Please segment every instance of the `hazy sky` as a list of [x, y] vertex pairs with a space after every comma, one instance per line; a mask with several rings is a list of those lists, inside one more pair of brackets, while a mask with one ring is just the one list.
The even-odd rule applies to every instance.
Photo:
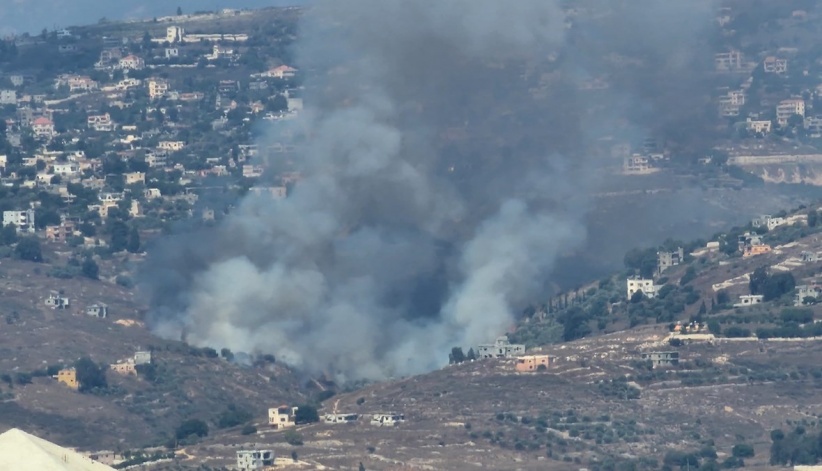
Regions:
[[174, 14], [178, 5], [187, 13], [202, 10], [212, 10], [226, 8], [258, 8], [272, 6], [283, 6], [308, 3], [304, 0], [0, 0], [0, 33], [5, 34], [13, 32], [18, 33], [27, 32], [36, 33], [45, 28], [49, 29], [94, 23], [103, 17], [110, 19], [147, 18]]

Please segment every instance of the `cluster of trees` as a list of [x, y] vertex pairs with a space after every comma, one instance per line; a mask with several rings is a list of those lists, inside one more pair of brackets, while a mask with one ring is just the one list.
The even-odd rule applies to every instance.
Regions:
[[76, 374], [80, 392], [92, 392], [100, 390], [105, 390], [108, 386], [105, 372], [106, 369], [98, 365], [88, 357], [80, 358], [75, 364]]
[[763, 300], [767, 302], [779, 298], [784, 295], [793, 291], [796, 285], [793, 275], [789, 272], [784, 272], [772, 273], [767, 266], [763, 266], [756, 269], [751, 275], [749, 284], [750, 292], [755, 295], [759, 294], [763, 295]]
[[772, 442], [770, 453], [770, 463], [773, 465], [812, 465], [818, 463], [822, 458], [822, 433], [808, 433], [804, 427], [798, 426], [787, 434], [780, 429], [773, 430], [770, 435]]
[[472, 361], [477, 359], [476, 353], [474, 352], [473, 348], [469, 348], [468, 354], [464, 354], [462, 347], [453, 347], [449, 356], [449, 364], [458, 364], [462, 363], [466, 361]]

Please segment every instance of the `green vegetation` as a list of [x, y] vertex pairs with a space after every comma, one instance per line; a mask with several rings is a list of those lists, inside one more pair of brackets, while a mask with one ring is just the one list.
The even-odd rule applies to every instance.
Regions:
[[101, 390], [105, 390], [108, 386], [105, 373], [105, 369], [99, 366], [88, 357], [85, 357], [78, 360], [74, 365], [76, 372], [80, 392], [93, 392]]
[[191, 437], [204, 437], [208, 435], [209, 431], [208, 426], [204, 421], [197, 419], [190, 419], [181, 423], [179, 427], [175, 431], [175, 437], [179, 440], [187, 439]]

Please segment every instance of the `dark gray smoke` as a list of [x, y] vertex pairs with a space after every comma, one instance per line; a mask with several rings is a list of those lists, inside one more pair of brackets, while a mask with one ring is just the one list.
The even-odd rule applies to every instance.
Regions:
[[[487, 342], [511, 327], [520, 309], [544, 294], [557, 259], [570, 253], [584, 241], [588, 195], [596, 190], [607, 163], [595, 140], [616, 133], [651, 133], [649, 115], [669, 112], [663, 106], [681, 103], [684, 110], [693, 107], [687, 97], [666, 100], [667, 89], [654, 83], [665, 76], [692, 97], [706, 93], [702, 88], [686, 89], [699, 64], [687, 47], [709, 23], [708, 2], [689, 2], [690, 8], [670, 6], [668, 1], [581, 2], [574, 12], [551, 0], [460, 0], [438, 1], [367, 0], [327, 1], [313, 9], [304, 20], [297, 53], [310, 78], [304, 93], [307, 108], [296, 123], [271, 130], [265, 141], [283, 141], [287, 129], [300, 150], [292, 165], [270, 157], [265, 161], [272, 169], [292, 166], [304, 176], [285, 200], [248, 196], [217, 227], [170, 237], [154, 249], [146, 270], [146, 285], [152, 302], [151, 324], [156, 332], [195, 343], [252, 352], [274, 353], [278, 358], [309, 371], [331, 373], [337, 380], [374, 379], [420, 372], [441, 366], [451, 346]], [[612, 83], [608, 91], [579, 91], [577, 83], [584, 77], [602, 77]], [[641, 58], [629, 70], [614, 54]]]

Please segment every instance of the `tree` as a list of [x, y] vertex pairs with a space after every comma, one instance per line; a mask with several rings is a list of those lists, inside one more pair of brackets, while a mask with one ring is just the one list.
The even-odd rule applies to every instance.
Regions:
[[366, 469], [362, 462], [359, 463], [358, 471], [366, 471]]
[[471, 361], [476, 360], [477, 358], [475, 351], [474, 352], [473, 348], [469, 348], [469, 350], [466, 356], [466, 360]]
[[248, 424], [241, 429], [241, 435], [249, 435], [257, 433], [257, 429], [254, 425]]
[[754, 448], [751, 445], [742, 443], [735, 445], [732, 449], [732, 456], [739, 458], [750, 458], [755, 456]]
[[217, 424], [218, 428], [227, 428], [236, 426], [247, 422], [253, 418], [253, 415], [247, 409], [240, 408], [233, 404], [232, 404], [218, 417]]
[[20, 239], [15, 248], [15, 254], [20, 259], [35, 262], [43, 262], [41, 247], [39, 241], [31, 236]]
[[107, 380], [105, 374], [105, 370], [100, 367], [87, 356], [78, 360], [74, 365], [80, 392], [87, 392], [96, 389], [103, 389], [107, 388]]
[[54, 210], [50, 209], [45, 209], [36, 211], [35, 216], [35, 227], [39, 229], [44, 228], [49, 225], [56, 225], [60, 224], [60, 217], [58, 213]]
[[15, 224], [9, 224], [2, 227], [2, 230], [0, 230], [0, 244], [5, 245], [11, 245], [17, 242], [17, 232]]
[[179, 5], [176, 10], [176, 14], [177, 16], [181, 16], [183, 13], [182, 9]]
[[89, 257], [84, 260], [81, 268], [83, 276], [94, 280], [98, 279], [99, 273], [99, 268], [96, 262], [90, 257]]
[[810, 212], [809, 210], [807, 222], [809, 227], [816, 227], [819, 221], [819, 215], [818, 211], [814, 210], [811, 210]]
[[760, 294], [767, 280], [769, 275], [767, 266], [762, 266], [754, 270], [750, 277], [749, 286], [750, 292], [755, 295]]
[[115, 221], [112, 226], [110, 240], [110, 245], [112, 252], [119, 252], [125, 249], [128, 245], [128, 234], [129, 232], [128, 227], [123, 221]]
[[220, 352], [220, 354], [225, 360], [229, 361], [233, 361], [234, 357], [233, 351], [232, 353], [231, 350], [227, 348], [222, 348]]
[[175, 437], [179, 440], [181, 440], [192, 436], [203, 437], [207, 436], [209, 431], [207, 425], [204, 421], [197, 419], [190, 419], [181, 423], [181, 425], [175, 430]]
[[284, 433], [284, 438], [287, 443], [294, 446], [299, 446], [303, 445], [303, 436], [291, 428]]
[[299, 405], [295, 414], [295, 424], [303, 424], [319, 422], [319, 415], [316, 407], [306, 404], [304, 405]]
[[131, 253], [135, 253], [139, 252], [140, 246], [141, 245], [139, 233], [135, 226], [130, 231], [126, 249]]
[[465, 361], [466, 357], [461, 347], [453, 347], [451, 352], [449, 355], [449, 364], [457, 364], [461, 363]]

